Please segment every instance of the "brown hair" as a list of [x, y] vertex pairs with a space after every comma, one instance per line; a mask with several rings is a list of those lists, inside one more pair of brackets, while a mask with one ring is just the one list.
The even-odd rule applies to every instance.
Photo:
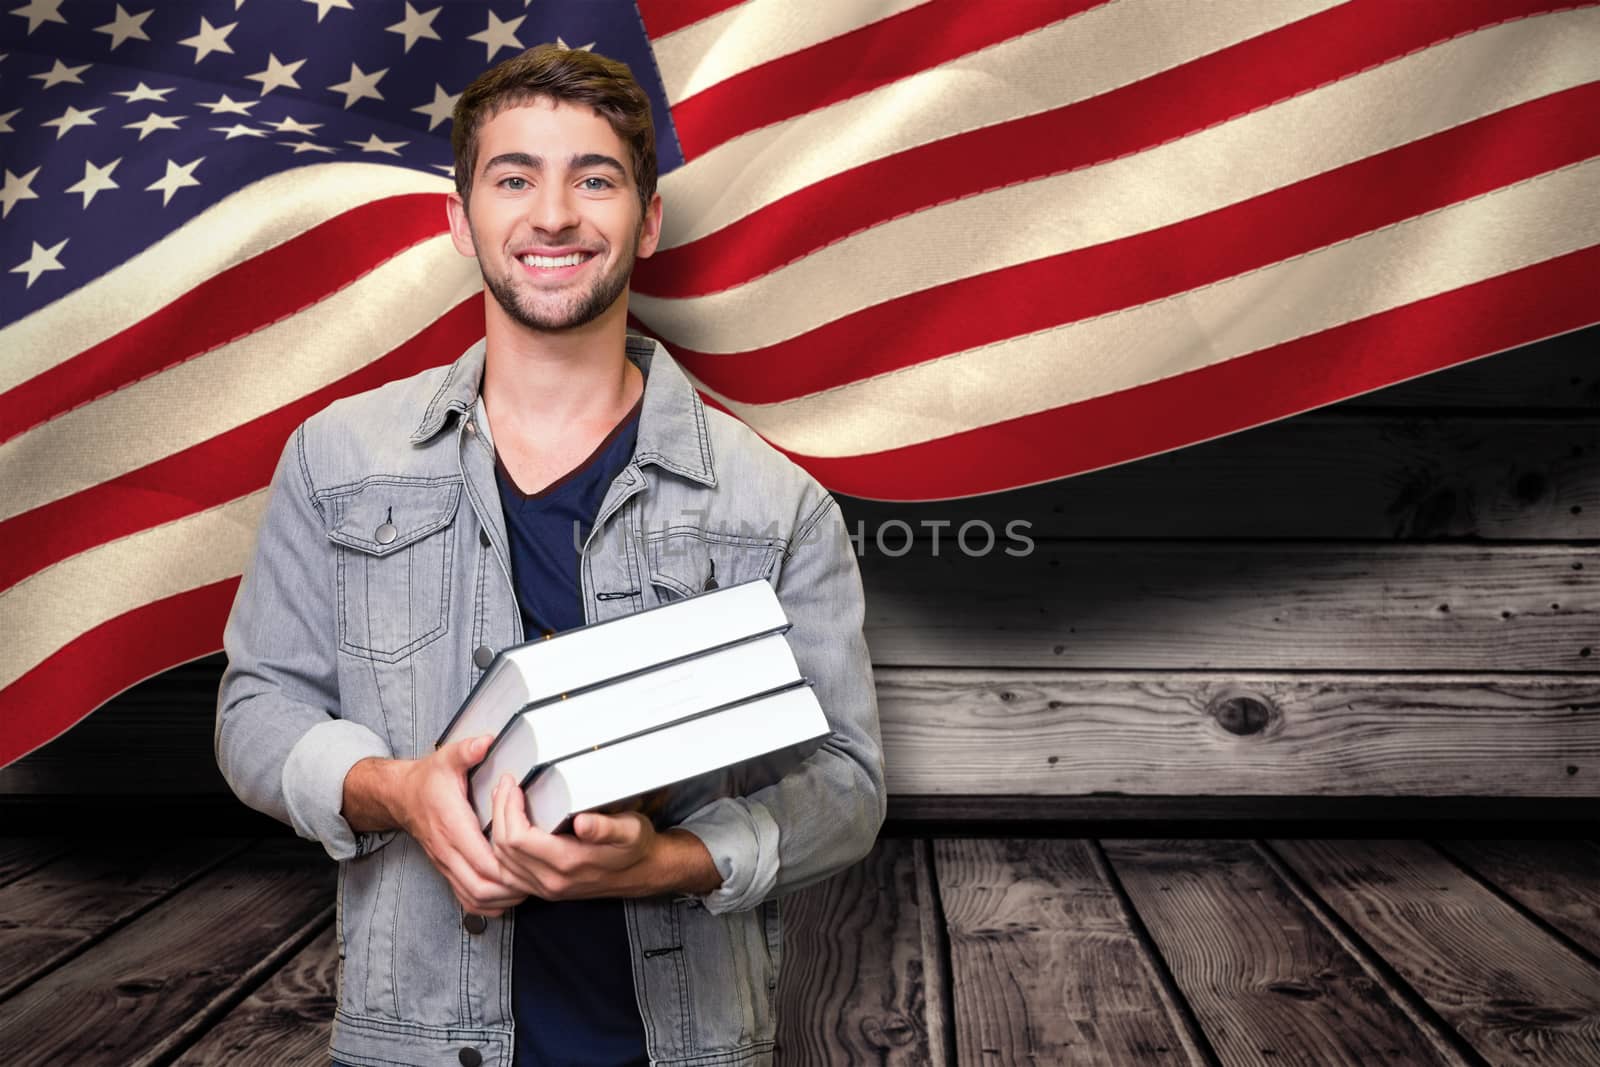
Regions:
[[542, 43], [485, 71], [462, 92], [453, 111], [452, 146], [454, 151], [456, 189], [464, 201], [469, 198], [478, 152], [478, 132], [482, 125], [505, 108], [525, 104], [541, 97], [591, 106], [630, 148], [632, 167], [642, 205], [647, 209], [657, 184], [657, 163], [650, 101], [625, 63], [583, 50]]

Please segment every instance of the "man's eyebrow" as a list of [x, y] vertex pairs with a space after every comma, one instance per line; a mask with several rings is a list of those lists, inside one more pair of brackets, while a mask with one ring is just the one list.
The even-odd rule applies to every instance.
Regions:
[[518, 166], [539, 171], [544, 164], [542, 158], [534, 156], [521, 152], [511, 152], [500, 154], [488, 160], [482, 168], [482, 172], [486, 173], [498, 166]]
[[573, 156], [569, 162], [570, 169], [576, 170], [599, 166], [615, 170], [619, 176], [625, 179], [628, 177], [628, 172], [621, 162], [615, 158], [601, 153], [588, 153]]

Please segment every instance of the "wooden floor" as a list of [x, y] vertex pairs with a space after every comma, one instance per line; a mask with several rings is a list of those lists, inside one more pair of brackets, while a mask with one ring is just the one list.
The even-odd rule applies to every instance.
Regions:
[[[787, 1064], [1600, 1064], [1600, 848], [1590, 842], [885, 838], [864, 864], [786, 900], [780, 1062]], [[334, 867], [314, 845], [287, 839], [161, 841], [19, 838], [0, 840], [0, 1064], [324, 1064], [336, 964], [332, 924]]]

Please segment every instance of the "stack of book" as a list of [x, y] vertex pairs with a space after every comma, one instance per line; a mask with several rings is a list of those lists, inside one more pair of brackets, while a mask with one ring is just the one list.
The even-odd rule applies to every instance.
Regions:
[[532, 823], [549, 832], [563, 832], [580, 811], [614, 810], [679, 783], [736, 767], [773, 780], [801, 760], [830, 729], [808, 680], [802, 677], [785, 635], [790, 625], [772, 587], [763, 579], [753, 579], [506, 649], [498, 654], [438, 739], [438, 746], [491, 732], [496, 737], [484, 759], [469, 773], [468, 793], [484, 829], [491, 830], [494, 787], [507, 772], [524, 788]]

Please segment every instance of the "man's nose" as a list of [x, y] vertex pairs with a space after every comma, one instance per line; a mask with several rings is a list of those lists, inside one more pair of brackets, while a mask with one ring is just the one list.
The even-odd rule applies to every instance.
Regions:
[[559, 234], [575, 227], [579, 221], [575, 199], [570, 190], [558, 183], [550, 183], [541, 187], [530, 200], [528, 206], [528, 219], [535, 229], [551, 235]]

